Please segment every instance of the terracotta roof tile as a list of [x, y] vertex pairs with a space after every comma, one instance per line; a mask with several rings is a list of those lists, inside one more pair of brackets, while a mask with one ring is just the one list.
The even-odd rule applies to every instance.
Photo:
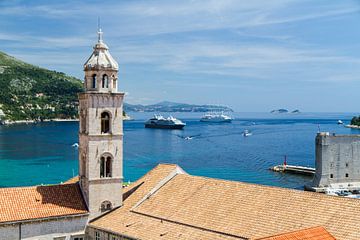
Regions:
[[321, 227], [312, 227], [314, 228], [310, 228], [297, 231], [278, 235], [259, 239], [257, 240], [337, 240], [328, 232], [327, 232], [325, 228]]
[[79, 182], [79, 176], [74, 176], [76, 177], [73, 177], [64, 182], [63, 184], [68, 184], [75, 183]]
[[0, 223], [43, 218], [62, 216], [67, 215], [84, 214], [88, 212], [79, 187], [78, 184], [64, 184], [60, 185], [42, 186], [9, 188], [0, 188]]
[[148, 194], [160, 182], [172, 173], [177, 167], [173, 165], [160, 165], [130, 186], [126, 193], [133, 191], [124, 202], [123, 206], [90, 223], [94, 227], [124, 234], [141, 239], [158, 239], [161, 235], [166, 233], [166, 239], [257, 239], [312, 227], [316, 225], [323, 225], [336, 239], [353, 240], [360, 240], [360, 232], [355, 229], [360, 229], [360, 200], [354, 199], [337, 197], [316, 193], [223, 180], [192, 176], [185, 174], [177, 174], [170, 180], [166, 182], [152, 194]]

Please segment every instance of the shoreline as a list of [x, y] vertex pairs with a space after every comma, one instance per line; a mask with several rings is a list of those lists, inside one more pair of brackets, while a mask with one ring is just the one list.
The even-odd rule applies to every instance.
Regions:
[[[22, 124], [35, 124], [45, 122], [77, 122], [80, 120], [78, 119], [63, 119], [57, 118], [55, 119], [46, 119], [42, 121], [32, 120], [20, 120], [12, 121], [6, 120], [0, 124], [0, 126], [2, 125], [7, 126], [5, 125]], [[134, 119], [128, 116], [127, 117], [123, 117], [123, 121], [129, 121], [134, 120]]]
[[356, 125], [354, 125], [348, 124], [350, 125], [345, 125], [346, 128], [359, 129], [360, 129], [360, 126]]
[[2, 125], [6, 125], [21, 124], [34, 124], [44, 122], [66, 122], [79, 121], [79, 119], [60, 119], [56, 118], [58, 119], [46, 119], [42, 121], [32, 120], [21, 120], [11, 121], [7, 120], [2, 123]]

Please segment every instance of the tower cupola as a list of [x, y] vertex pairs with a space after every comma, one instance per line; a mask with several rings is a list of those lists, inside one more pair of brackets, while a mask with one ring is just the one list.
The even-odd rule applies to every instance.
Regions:
[[98, 33], [98, 41], [93, 48], [93, 52], [89, 58], [84, 65], [85, 77], [84, 81], [86, 91], [97, 92], [117, 92], [118, 64], [110, 54], [108, 46], [104, 43], [103, 38], [103, 33], [100, 27]]

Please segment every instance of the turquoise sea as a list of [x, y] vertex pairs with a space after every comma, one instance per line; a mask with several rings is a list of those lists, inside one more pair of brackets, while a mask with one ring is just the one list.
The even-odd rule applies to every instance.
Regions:
[[[231, 123], [215, 124], [199, 122], [200, 113], [174, 113], [172, 114], [186, 122], [187, 126], [182, 130], [145, 129], [142, 123], [153, 114], [147, 113], [129, 113], [137, 120], [124, 122], [124, 173], [125, 181], [134, 181], [159, 163], [175, 163], [179, 165], [190, 174], [269, 185], [301, 189], [305, 183], [312, 180], [308, 177], [270, 172], [268, 168], [274, 165], [282, 163], [284, 155], [288, 155], [288, 164], [314, 166], [314, 144], [315, 136], [318, 130], [341, 134], [360, 134], [360, 130], [349, 129], [337, 124], [337, 120], [342, 119], [346, 125], [355, 113], [313, 113], [291, 114], [245, 113], [234, 113], [235, 120]], [[19, 124], [7, 126], [0, 126], [0, 186], [5, 187], [60, 183], [78, 174], [77, 149], [71, 146], [77, 142], [78, 122], [47, 122], [36, 124]], [[242, 133], [246, 128], [254, 134], [249, 137], [243, 137]], [[190, 140], [184, 140], [188, 136], [195, 136]]]

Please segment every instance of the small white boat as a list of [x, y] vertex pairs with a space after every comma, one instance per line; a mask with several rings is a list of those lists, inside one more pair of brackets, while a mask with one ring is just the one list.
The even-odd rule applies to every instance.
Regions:
[[79, 144], [78, 143], [74, 143], [72, 146], [72, 147], [77, 148], [79, 147]]
[[342, 120], [338, 120], [337, 124], [342, 125], [343, 124]]
[[251, 136], [253, 134], [248, 130], [244, 130], [243, 135], [245, 137]]

